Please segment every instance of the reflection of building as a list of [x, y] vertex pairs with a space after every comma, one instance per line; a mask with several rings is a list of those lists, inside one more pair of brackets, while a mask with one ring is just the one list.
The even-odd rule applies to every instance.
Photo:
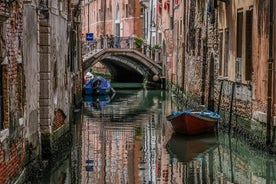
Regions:
[[140, 139], [135, 139], [133, 127], [122, 127], [122, 129], [113, 129], [112, 126], [108, 127], [103, 125], [103, 122], [97, 122], [88, 118], [84, 120], [85, 127], [82, 127], [87, 131], [83, 131], [82, 162], [82, 183], [96, 182], [97, 183], [103, 183], [103, 181], [113, 183], [126, 183], [131, 181], [131, 183], [139, 183], [138, 172], [138, 166], [136, 162], [139, 158], [139, 152], [136, 151], [140, 149]]
[[[146, 101], [143, 91], [139, 91], [141, 92], [127, 97], [126, 101], [120, 102], [119, 106], [115, 102], [108, 108], [106, 108], [101, 111], [101, 118], [96, 113], [96, 118], [93, 117], [85, 116], [83, 125], [82, 160], [82, 183], [85, 183], [93, 181], [100, 183], [104, 181], [112, 183], [129, 183], [138, 184], [149, 181], [155, 182], [156, 180], [160, 180], [161, 162], [162, 157], [160, 149], [161, 145], [161, 140], [159, 136], [162, 131], [159, 124], [161, 120], [159, 102], [156, 97], [150, 100], [146, 98]], [[133, 113], [136, 106], [140, 111], [141, 109], [140, 105], [144, 102], [149, 105], [153, 111], [152, 113], [138, 113], [136, 118], [132, 116], [130, 119], [124, 117], [129, 112]], [[87, 160], [90, 160], [91, 164], [87, 164]], [[89, 171], [86, 166], [91, 166]], [[114, 110], [111, 109], [114, 104]]]
[[[276, 177], [271, 175], [275, 169], [275, 160], [271, 159], [267, 159], [266, 156], [261, 157], [253, 154], [253, 152], [249, 150], [243, 145], [239, 143], [235, 140], [235, 145], [230, 146], [234, 143], [227, 142], [227, 138], [224, 143], [199, 154], [187, 163], [179, 161], [177, 157], [171, 155], [169, 159], [170, 159], [170, 169], [163, 171], [163, 181], [176, 181], [176, 183], [245, 183], [272, 183], [276, 181]], [[233, 147], [235, 148], [233, 151]]]

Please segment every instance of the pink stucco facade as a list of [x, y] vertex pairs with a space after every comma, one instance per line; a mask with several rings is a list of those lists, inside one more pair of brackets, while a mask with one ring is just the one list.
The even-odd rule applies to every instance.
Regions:
[[141, 36], [143, 28], [143, 20], [140, 16], [141, 12], [140, 11], [141, 5], [140, 7], [139, 1], [133, 1], [121, 0], [123, 1], [115, 0], [96, 0], [91, 2], [84, 1], [82, 8], [82, 33], [84, 38], [86, 33], [94, 33], [94, 37], [98, 38], [102, 35], [116, 35], [120, 37], [128, 37], [134, 35]]

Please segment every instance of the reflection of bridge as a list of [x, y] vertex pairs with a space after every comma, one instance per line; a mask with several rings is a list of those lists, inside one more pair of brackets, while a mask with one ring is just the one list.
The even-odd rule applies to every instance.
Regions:
[[160, 57], [159, 53], [153, 60], [153, 54], [148, 46], [143, 46], [141, 52], [134, 48], [134, 43], [132, 40], [126, 41], [129, 39], [122, 39], [114, 45], [115, 41], [111, 44], [105, 39], [101, 40], [103, 41], [97, 40], [90, 42], [83, 42], [83, 70], [85, 71], [90, 69], [94, 65], [99, 62], [108, 68], [111, 74], [111, 78], [112, 82], [138, 82], [142, 83], [145, 79], [149, 82], [159, 86], [160, 82], [161, 82], [160, 78], [162, 74], [162, 68], [160, 65], [158, 57]]
[[162, 100], [162, 92], [159, 90], [142, 90], [138, 91], [134, 90], [126, 90], [128, 91], [122, 90], [124, 91], [118, 91], [114, 97], [108, 105], [101, 107], [100, 111], [85, 105], [84, 114], [90, 117], [94, 117], [101, 121], [108, 122], [116, 123], [117, 124], [127, 122], [134, 122], [142, 118], [141, 117], [149, 111], [157, 112], [159, 108], [160, 100]]

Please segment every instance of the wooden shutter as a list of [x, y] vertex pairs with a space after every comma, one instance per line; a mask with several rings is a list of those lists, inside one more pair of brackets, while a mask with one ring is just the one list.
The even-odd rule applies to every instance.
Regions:
[[252, 78], [252, 20], [253, 12], [252, 10], [248, 10], [247, 12], [246, 10], [246, 56], [245, 60], [246, 64], [245, 79], [247, 80], [251, 80]]

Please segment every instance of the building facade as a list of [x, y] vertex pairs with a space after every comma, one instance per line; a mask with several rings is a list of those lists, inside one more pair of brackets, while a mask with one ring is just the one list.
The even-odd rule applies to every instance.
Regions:
[[84, 0], [82, 6], [82, 29], [83, 39], [85, 39], [85, 33], [93, 33], [95, 39], [100, 38], [100, 35], [104, 36], [105, 35], [111, 35], [121, 37], [129, 37], [134, 35], [138, 36], [142, 36], [143, 27], [144, 27], [142, 20], [141, 14], [142, 8], [139, 1], [122, 0]]
[[265, 1], [261, 2], [252, 0], [253, 1], [236, 1], [220, 4], [218, 7], [218, 29], [219, 51], [219, 76], [224, 80], [236, 82], [235, 89], [235, 99], [237, 102], [237, 113], [241, 115], [245, 116], [254, 121], [260, 122], [266, 128], [267, 142], [272, 142], [269, 137], [272, 135], [272, 127], [276, 127], [275, 94], [275, 88], [276, 82], [275, 78], [274, 49], [274, 37], [275, 27], [273, 27], [273, 20], [275, 7], [272, 1]]
[[272, 134], [275, 129], [275, 96], [275, 66], [273, 57], [275, 52], [274, 40], [275, 28], [271, 26], [274, 15], [273, 12], [276, 6], [270, 1], [250, 1], [204, 0], [189, 1], [180, 0], [163, 0], [159, 2], [162, 22], [161, 27], [163, 43], [164, 62], [165, 74], [167, 82], [173, 86], [177, 91], [183, 92], [183, 94], [212, 110], [226, 109], [220, 113], [230, 119], [233, 114], [239, 117], [237, 121], [238, 124], [250, 130], [254, 129], [268, 142], [272, 142]]
[[[83, 35], [89, 32], [93, 32], [96, 38], [105, 34], [112, 34], [122, 36], [141, 35], [146, 43], [151, 46], [158, 43], [162, 48], [158, 58], [153, 60], [158, 61], [162, 68], [163, 72], [161, 77], [165, 78], [167, 82], [183, 96], [193, 100], [211, 110], [225, 109], [221, 113], [231, 120], [233, 114], [239, 116], [239, 122], [247, 121], [251, 123], [240, 123], [248, 129], [254, 125], [261, 136], [268, 135], [270, 138], [275, 122], [276, 107], [275, 68], [273, 57], [275, 50], [273, 43], [275, 29], [272, 25], [274, 5], [270, 0], [262, 2], [255, 0], [246, 1], [237, 0], [233, 1], [223, 0], [139, 0], [139, 4], [128, 1], [107, 1], [84, 1], [82, 17]], [[139, 16], [137, 9], [140, 9], [140, 19], [136, 18]], [[140, 29], [137, 33], [136, 30], [140, 24]]]
[[20, 0], [16, 1], [1, 1], [0, 6], [0, 23], [1, 39], [0, 43], [1, 47], [0, 57], [1, 65], [0, 100], [1, 104], [0, 139], [0, 183], [24, 182], [26, 178], [36, 173], [28, 170], [29, 166], [48, 158], [58, 153], [62, 147], [69, 140], [65, 140], [70, 124], [70, 118], [81, 94], [82, 73], [80, 60], [81, 56], [78, 43], [80, 38], [80, 15], [78, 6], [81, 4], [77, 1], [45, 1]]

